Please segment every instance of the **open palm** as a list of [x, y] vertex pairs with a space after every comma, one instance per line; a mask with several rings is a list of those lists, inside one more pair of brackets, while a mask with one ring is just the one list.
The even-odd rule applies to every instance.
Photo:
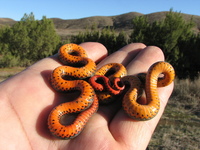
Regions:
[[[87, 124], [82, 133], [77, 137], [71, 140], [63, 140], [53, 137], [50, 133], [47, 127], [47, 119], [49, 114], [53, 107], [57, 106], [60, 102], [64, 102], [68, 97], [64, 94], [56, 92], [50, 87], [49, 78], [52, 70], [61, 64], [57, 61], [57, 56], [51, 56], [53, 57], [46, 58], [36, 63], [17, 75], [5, 81], [0, 84], [0, 145], [1, 149], [27, 149], [45, 150], [50, 149], [89, 150], [112, 150], [123, 149], [132, 150], [134, 149], [141, 150], [146, 148], [157, 124], [163, 112], [168, 99], [173, 89], [173, 84], [159, 89], [159, 94], [161, 101], [161, 107], [157, 116], [149, 121], [136, 121], [128, 117], [120, 106], [119, 102], [105, 106], [100, 106], [98, 112], [94, 114]], [[162, 51], [158, 48], [153, 46], [147, 47], [143, 44], [139, 43], [129, 44], [106, 58], [107, 50], [102, 44], [89, 42], [80, 45], [87, 51], [89, 57], [95, 61], [99, 62], [98, 67], [111, 62], [121, 63], [126, 66], [129, 74], [136, 74], [147, 71], [150, 66], [157, 61], [163, 61], [164, 57]]]

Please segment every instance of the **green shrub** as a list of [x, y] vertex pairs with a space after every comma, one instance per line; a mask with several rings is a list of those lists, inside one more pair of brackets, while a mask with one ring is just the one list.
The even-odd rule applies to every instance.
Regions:
[[153, 23], [149, 23], [147, 16], [142, 16], [136, 17], [133, 21], [133, 31], [130, 36], [129, 42], [142, 42], [148, 45], [155, 45], [161, 48], [165, 55], [167, 61], [171, 63], [174, 67], [176, 71], [177, 77], [182, 78], [189, 78], [187, 77], [193, 78], [197, 77], [200, 70], [200, 64], [197, 58], [199, 55], [200, 44], [197, 42], [199, 38], [192, 30], [194, 23], [192, 19], [188, 22], [185, 21], [181, 15], [181, 13], [174, 12], [171, 10], [168, 14], [167, 12], [165, 19], [160, 21], [154, 21]]
[[89, 41], [102, 43], [108, 50], [109, 54], [110, 54], [121, 48], [123, 46], [127, 44], [127, 38], [124, 32], [117, 33], [115, 30], [110, 27], [105, 28], [101, 30], [98, 30], [97, 27], [93, 26], [92, 25], [91, 29], [87, 29], [85, 32], [81, 32], [77, 35], [73, 36], [72, 40], [71, 41], [75, 43], [89, 42]]
[[[1, 51], [5, 53], [4, 54], [2, 62], [3, 64], [7, 64], [9, 67], [9, 60], [13, 57], [14, 61], [12, 64], [18, 60], [19, 60], [18, 64], [21, 66], [26, 66], [38, 60], [53, 54], [53, 53], [57, 47], [60, 43], [60, 38], [57, 34], [55, 30], [53, 22], [45, 17], [42, 18], [42, 20], [35, 20], [33, 13], [29, 15], [25, 14], [22, 19], [11, 27], [10, 28], [0, 29]], [[6, 63], [5, 61], [6, 57], [8, 62]], [[6, 65], [1, 65], [1, 67], [2, 67]]]
[[2, 55], [0, 57], [0, 65], [2, 68], [5, 67], [13, 67], [21, 65], [19, 64], [20, 60], [19, 57], [14, 56], [10, 53], [6, 53], [8, 54]]

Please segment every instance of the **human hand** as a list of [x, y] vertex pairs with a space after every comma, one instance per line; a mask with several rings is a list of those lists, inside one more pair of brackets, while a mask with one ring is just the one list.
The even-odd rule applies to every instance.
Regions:
[[[105, 149], [112, 150], [123, 149], [134, 150], [132, 149], [142, 150], [146, 148], [157, 124], [162, 114], [173, 89], [173, 84], [163, 88], [159, 88], [159, 95], [161, 102], [161, 106], [158, 115], [149, 121], [136, 121], [128, 117], [118, 103], [104, 106], [100, 106], [98, 112], [93, 115], [80, 135], [71, 140], [63, 140], [57, 139], [50, 134], [47, 125], [47, 121], [48, 115], [52, 109], [60, 103], [61, 100], [63, 102], [67, 99], [65, 94], [55, 92], [51, 87], [49, 80], [50, 75], [53, 69], [60, 66], [56, 56], [51, 56], [53, 57], [46, 58], [36, 63], [17, 75], [5, 81], [0, 84], [0, 136], [0, 147], [3, 149], [46, 149], [53, 149], [94, 150]], [[107, 57], [106, 58], [107, 51], [105, 47], [98, 43], [94, 43], [89, 42], [80, 45], [87, 51], [88, 57], [95, 61], [99, 62], [98, 67], [111, 62], [122, 63], [127, 69], [129, 75], [135, 75], [142, 72], [146, 72], [151, 65], [155, 62], [164, 60], [164, 56], [162, 52], [159, 48], [153, 46], [147, 47], [143, 44], [139, 43], [130, 44], [122, 48], [118, 51]]]

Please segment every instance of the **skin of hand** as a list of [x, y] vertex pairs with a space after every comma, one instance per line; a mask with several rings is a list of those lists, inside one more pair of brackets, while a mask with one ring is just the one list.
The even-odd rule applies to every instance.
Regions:
[[[52, 70], [61, 65], [58, 60], [57, 55], [43, 59], [42, 59], [18, 74], [0, 83], [0, 145], [1, 149], [14, 149], [53, 150], [57, 149], [74, 150], [133, 150], [142, 150], [146, 149], [156, 126], [163, 113], [165, 107], [173, 89], [173, 83], [166, 87], [158, 89], [161, 102], [161, 107], [157, 116], [150, 120], [146, 121], [136, 121], [128, 117], [118, 103], [115, 103], [111, 105], [100, 106], [99, 110], [90, 119], [82, 133], [74, 139], [70, 140], [63, 140], [53, 137], [50, 133], [47, 126], [47, 119], [51, 110], [60, 103], [66, 101], [67, 97], [65, 93], [59, 93], [52, 89], [49, 80]], [[79, 44], [87, 51], [88, 57], [99, 63], [98, 67], [111, 62], [122, 63], [127, 69], [129, 75], [135, 75], [142, 72], [146, 72], [151, 65], [155, 62], [164, 60], [164, 56], [162, 50], [154, 46], [147, 46], [141, 43], [135, 43], [129, 44], [107, 57], [107, 50], [102, 44], [93, 42]]]

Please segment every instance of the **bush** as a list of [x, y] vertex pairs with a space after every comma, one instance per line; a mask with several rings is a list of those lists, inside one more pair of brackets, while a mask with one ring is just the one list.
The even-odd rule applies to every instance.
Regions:
[[111, 27], [108, 27], [101, 30], [98, 30], [97, 27], [93, 26], [90, 28], [92, 29], [88, 29], [84, 32], [80, 32], [78, 35], [74, 36], [73, 37], [71, 41], [74, 43], [76, 43], [89, 42], [89, 41], [102, 43], [108, 50], [109, 54], [113, 53], [114, 52], [123, 46], [127, 44], [127, 38], [124, 32], [123, 31], [118, 34], [114, 29], [111, 29]]
[[5, 67], [10, 67], [19, 66], [20, 64], [19, 65], [20, 60], [19, 57], [13, 56], [11, 53], [7, 52], [9, 53], [0, 56], [0, 66], [4, 68]]
[[[188, 22], [184, 20], [180, 13], [174, 12], [171, 10], [166, 16], [164, 20], [154, 22], [150, 24], [147, 17], [143, 16], [136, 17], [133, 21], [134, 28], [129, 40], [129, 42], [142, 42], [148, 45], [155, 45], [161, 48], [165, 55], [167, 61], [171, 63], [174, 67], [179, 78], [194, 78], [198, 76], [198, 72], [200, 71], [199, 62], [196, 56], [199, 55], [198, 49], [200, 48], [197, 42], [199, 36], [197, 36], [193, 33], [192, 29], [194, 26], [192, 19]], [[194, 63], [194, 59], [198, 62]]]
[[[5, 47], [6, 46], [1, 46], [1, 51], [5, 53], [2, 54], [3, 59], [8, 59], [7, 66], [11, 66], [14, 64], [8, 60], [14, 57], [16, 62], [18, 60], [20, 61], [19, 63], [15, 63], [16, 65], [25, 66], [29, 65], [34, 62], [40, 59], [48, 56], [53, 54], [54, 51], [60, 43], [60, 38], [56, 33], [55, 31], [53, 22], [45, 17], [42, 18], [42, 20], [35, 20], [33, 13], [29, 15], [25, 14], [21, 20], [22, 21], [20, 21], [9, 28], [1, 29], [0, 34], [1, 32], [0, 38], [2, 42], [1, 45], [8, 45]], [[12, 65], [10, 64], [8, 63], [12, 63]]]

